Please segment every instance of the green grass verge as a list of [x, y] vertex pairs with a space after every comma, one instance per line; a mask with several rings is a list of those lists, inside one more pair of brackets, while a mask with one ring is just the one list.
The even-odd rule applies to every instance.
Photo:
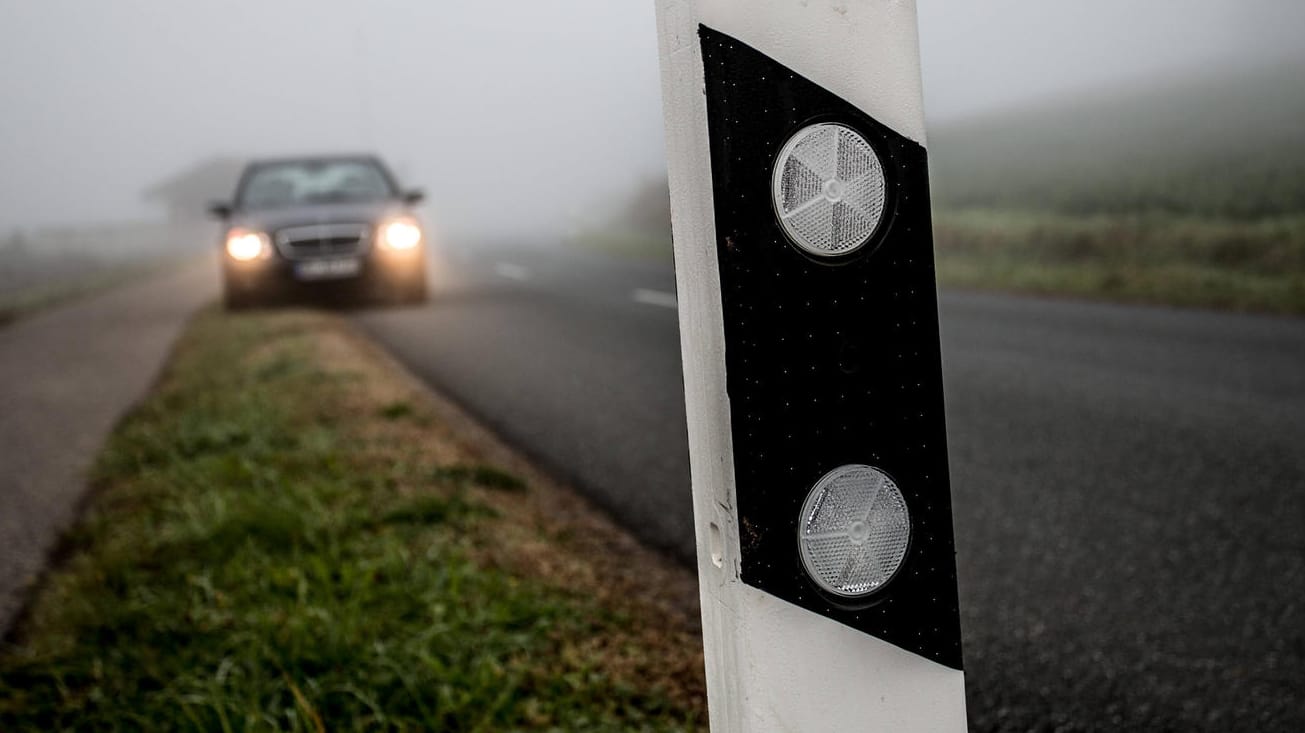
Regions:
[[1298, 314], [1305, 313], [1305, 215], [1252, 221], [1216, 220], [1168, 215], [1100, 216], [1074, 216], [986, 209], [938, 212], [934, 218], [939, 278], [942, 285], [1033, 293], [1069, 295], [1135, 302]]
[[320, 344], [328, 317], [299, 313], [229, 316], [207, 311], [190, 326], [156, 392], [118, 428], [97, 463], [96, 491], [85, 518], [66, 538], [65, 559], [48, 577], [13, 641], [0, 654], [0, 731], [191, 729], [206, 730], [676, 730], [694, 727], [703, 710], [671, 702], [655, 681], [624, 673], [619, 662], [645, 654], [629, 630], [635, 621], [584, 588], [571, 588], [485, 560], [482, 548], [500, 534], [501, 513], [483, 498], [488, 492], [514, 501], [527, 489], [519, 478], [485, 465], [441, 462], [421, 442], [440, 440], [423, 431], [420, 408], [368, 397], [368, 374], [323, 351]]

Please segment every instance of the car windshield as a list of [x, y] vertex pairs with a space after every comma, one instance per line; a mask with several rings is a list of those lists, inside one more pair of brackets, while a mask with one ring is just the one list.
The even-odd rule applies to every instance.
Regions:
[[340, 160], [336, 161], [308, 161], [267, 164], [256, 166], [244, 181], [238, 200], [239, 207], [248, 209], [271, 208], [317, 203], [378, 201], [391, 197], [394, 193], [390, 181], [375, 163], [363, 160]]

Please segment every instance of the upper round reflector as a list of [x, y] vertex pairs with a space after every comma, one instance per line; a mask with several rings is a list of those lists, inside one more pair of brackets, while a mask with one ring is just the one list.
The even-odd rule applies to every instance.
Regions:
[[772, 191], [775, 209], [785, 233], [801, 250], [820, 257], [835, 257], [850, 254], [866, 244], [875, 232], [884, 214], [886, 185], [882, 163], [867, 140], [850, 127], [835, 123], [817, 123], [800, 129], [783, 147], [776, 161], [772, 177]]
[[904, 560], [910, 539], [910, 518], [904, 497], [894, 482], [882, 471], [868, 465], [850, 464], [833, 470], [820, 479], [811, 490], [802, 507], [799, 529], [800, 555], [805, 569], [818, 586], [831, 593], [846, 598], [864, 597], [880, 589], [894, 577]]

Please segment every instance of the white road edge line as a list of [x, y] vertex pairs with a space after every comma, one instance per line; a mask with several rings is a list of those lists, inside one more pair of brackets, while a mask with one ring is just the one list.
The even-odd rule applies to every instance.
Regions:
[[501, 262], [495, 264], [494, 271], [500, 276], [506, 278], [520, 281], [524, 281], [530, 279], [530, 273], [528, 269], [519, 265], [509, 263]]
[[649, 305], [664, 307], [674, 309], [678, 308], [678, 300], [674, 293], [638, 288], [631, 292], [631, 299], [637, 302]]

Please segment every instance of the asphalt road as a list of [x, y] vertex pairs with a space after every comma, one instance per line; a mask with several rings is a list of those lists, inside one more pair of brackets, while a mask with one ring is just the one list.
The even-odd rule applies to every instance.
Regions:
[[48, 553], [73, 518], [87, 487], [87, 472], [114, 424], [151, 386], [190, 314], [217, 294], [216, 264], [207, 259], [151, 274], [134, 283], [30, 315], [0, 329], [0, 638], [18, 611], [24, 589], [38, 577]]
[[[970, 718], [975, 730], [1305, 730], [1305, 395], [1305, 320], [950, 293], [942, 298], [943, 340]], [[449, 250], [437, 268], [435, 300], [426, 308], [361, 313], [356, 320], [418, 373], [559, 474], [570, 479], [651, 542], [687, 559], [693, 548], [673, 273], [669, 268], [559, 249], [482, 247]]]

